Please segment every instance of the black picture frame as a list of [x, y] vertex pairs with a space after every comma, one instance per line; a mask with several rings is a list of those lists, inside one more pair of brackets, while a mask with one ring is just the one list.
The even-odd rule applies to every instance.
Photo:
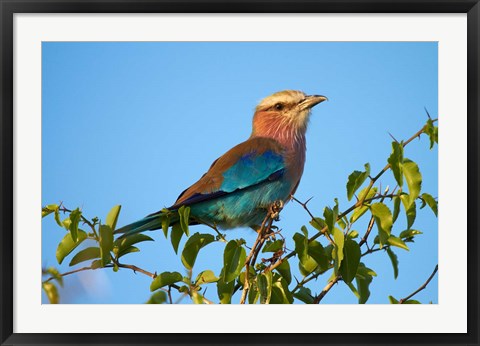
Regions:
[[[479, 0], [311, 0], [253, 0], [241, 1], [211, 0], [207, 1], [179, 0], [113, 0], [88, 1], [44, 0], [34, 1], [0, 0], [1, 32], [1, 86], [1, 165], [0, 176], [2, 196], [0, 210], [1, 229], [0, 236], [1, 252], [0, 256], [1, 266], [0, 284], [1, 296], [1, 307], [0, 340], [2, 345], [34, 345], [39, 344], [54, 345], [63, 344], [70, 345], [91, 344], [98, 345], [209, 344], [311, 344], [333, 345], [348, 344], [395, 344], [478, 345], [479, 303], [478, 296], [479, 264], [478, 251], [480, 247], [478, 233], [478, 197], [480, 193], [478, 181], [479, 153], [479, 118], [480, 78], [479, 60], [480, 39], [479, 30], [480, 7]], [[105, 333], [65, 334], [61, 333], [31, 334], [13, 333], [13, 298], [15, 293], [13, 289], [13, 202], [14, 198], [13, 189], [14, 174], [13, 169], [14, 150], [13, 143], [13, 17], [15, 13], [158, 13], [394, 13], [467, 13], [468, 71], [468, 128], [467, 132], [468, 150], [468, 245], [468, 332], [464, 334], [327, 334], [249, 334], [227, 339], [213, 334], [113, 334]], [[322, 323], [322, 316], [317, 323]]]

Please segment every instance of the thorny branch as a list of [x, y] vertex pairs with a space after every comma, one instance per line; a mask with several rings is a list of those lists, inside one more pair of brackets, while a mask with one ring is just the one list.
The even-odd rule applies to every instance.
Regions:
[[[119, 268], [131, 269], [135, 273], [141, 273], [148, 276], [153, 279], [157, 278], [157, 274], [150, 272], [139, 267], [135, 265], [127, 264], [122, 264], [117, 261], [112, 264], [108, 264], [103, 267], [98, 267], [98, 268], [90, 266], [80, 268], [67, 272], [58, 274], [61, 277], [63, 277], [80, 272], [88, 270], [93, 270], [105, 268], [112, 268], [116, 266]], [[160, 288], [168, 294], [170, 304], [172, 304], [171, 288], [173, 288], [180, 292], [180, 286], [175, 284], [171, 284], [168, 288]], [[203, 296], [203, 301], [207, 304], [212, 304], [214, 303]], [[56, 278], [52, 276], [43, 281], [45, 283], [55, 279]]]
[[[370, 177], [370, 181], [363, 198], [359, 200], [354, 204], [343, 212], [337, 216], [337, 221], [341, 219], [356, 209], [371, 201], [379, 199], [392, 198], [398, 196], [398, 194], [380, 194], [368, 199], [366, 197], [374, 185], [381, 176], [390, 169], [390, 164], [387, 164], [376, 176]], [[271, 271], [279, 266], [286, 260], [296, 255], [296, 251], [292, 251], [282, 258], [279, 259], [266, 268], [265, 271]], [[342, 278], [338, 274], [324, 289], [317, 298], [319, 302], [330, 290], [334, 283], [335, 283]], [[316, 239], [322, 235], [325, 235], [331, 243], [333, 243], [332, 239], [328, 236], [328, 227], [325, 226], [308, 240], [310, 242]], [[403, 148], [416, 138], [420, 138], [421, 135], [425, 133], [426, 125], [425, 125], [402, 144]], [[312, 212], [308, 209], [307, 204], [309, 200], [304, 203], [301, 202], [292, 195], [292, 199], [298, 203], [307, 211], [313, 222], [316, 222]], [[359, 245], [363, 245], [366, 244], [367, 239], [372, 227], [373, 227], [374, 221], [370, 221], [367, 231]], [[362, 256], [377, 251], [377, 250], [368, 249]], [[431, 121], [435, 122], [439, 119], [434, 119]]]
[[[272, 230], [272, 223], [277, 217], [283, 206], [275, 203], [269, 211], [263, 221], [254, 244], [245, 262], [246, 274], [240, 303], [244, 305], [250, 286], [250, 280], [249, 275], [250, 266], [254, 266], [258, 255], [266, 240], [271, 236]], [[379, 194], [371, 198], [366, 198], [370, 190], [381, 176], [390, 169], [390, 164], [387, 164], [376, 176], [370, 177], [370, 181], [363, 198], [359, 200], [353, 205], [337, 216], [337, 221], [341, 219], [356, 209], [371, 201], [399, 196], [399, 194], [387, 194], [386, 190], [384, 194]], [[83, 271], [114, 267], [130, 269], [135, 273], [138, 272], [148, 276], [154, 279], [158, 275], [133, 265], [121, 263], [115, 262], [99, 268], [88, 267], [84, 267], [60, 274], [58, 274], [62, 277]], [[341, 276], [337, 275], [326, 285], [319, 295], [315, 297], [314, 303], [319, 303], [337, 282], [341, 280]], [[296, 251], [292, 251], [285, 256], [274, 261], [262, 271], [271, 271], [278, 267], [286, 260], [296, 255]], [[407, 297], [399, 300], [399, 303], [402, 304], [422, 290], [425, 289], [438, 270], [438, 264], [431, 275], [421, 287]], [[328, 239], [331, 244], [335, 244], [328, 231], [328, 227], [326, 226], [307, 240], [310, 242], [323, 235]], [[361, 246], [366, 244], [369, 234], [374, 224], [374, 218], [372, 217], [368, 225], [365, 233], [359, 244]], [[299, 289], [304, 284], [316, 278], [323, 273], [315, 273], [309, 277], [304, 278], [292, 291]], [[403, 143], [403, 148], [426, 131], [426, 125]], [[301, 202], [292, 195], [291, 198], [302, 206], [315, 223], [315, 218], [307, 206], [309, 200], [305, 202]], [[83, 223], [88, 225], [92, 230], [96, 239], [98, 240], [98, 236], [95, 229], [95, 224], [81, 215], [81, 219]], [[166, 288], [160, 288], [168, 294], [170, 303], [172, 303], [171, 288], [178, 290], [181, 288], [177, 285], [173, 284]], [[217, 233], [219, 240], [226, 241], [223, 234], [221, 234], [215, 225], [205, 224]], [[377, 251], [386, 249], [390, 245], [385, 245], [382, 249], [376, 248], [377, 249], [369, 248], [367, 244], [367, 251], [360, 255], [363, 256]], [[59, 211], [65, 213], [73, 211], [60, 205]], [[205, 304], [213, 304], [213, 302], [203, 297]], [[56, 278], [52, 276], [43, 282], [48, 282]], [[436, 122], [437, 118], [431, 121]], [[242, 286], [235, 288], [235, 291]]]
[[258, 254], [262, 248], [264, 243], [270, 236], [272, 232], [272, 224], [274, 220], [278, 219], [278, 215], [283, 207], [283, 202], [277, 201], [272, 204], [267, 213], [258, 232], [258, 234], [253, 246], [252, 247], [250, 252], [245, 261], [245, 268], [246, 268], [244, 284], [242, 294], [240, 301], [240, 304], [245, 304], [246, 299], [248, 292], [250, 288], [250, 266], [254, 267]]

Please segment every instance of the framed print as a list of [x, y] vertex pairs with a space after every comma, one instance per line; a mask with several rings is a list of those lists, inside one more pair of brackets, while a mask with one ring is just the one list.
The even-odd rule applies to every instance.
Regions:
[[478, 167], [479, 1], [320, 1], [296, 2], [38, 1], [2, 1], [2, 87], [2, 269], [1, 344], [310, 344], [478, 344]]

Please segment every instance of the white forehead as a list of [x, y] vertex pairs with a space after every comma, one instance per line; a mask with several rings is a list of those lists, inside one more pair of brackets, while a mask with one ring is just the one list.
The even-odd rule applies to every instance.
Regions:
[[256, 108], [259, 109], [264, 109], [269, 108], [273, 106], [277, 103], [292, 104], [296, 104], [300, 102], [306, 98], [306, 94], [300, 91], [290, 90], [284, 90], [286, 91], [281, 91], [273, 94], [267, 97], [260, 101], [260, 102]]

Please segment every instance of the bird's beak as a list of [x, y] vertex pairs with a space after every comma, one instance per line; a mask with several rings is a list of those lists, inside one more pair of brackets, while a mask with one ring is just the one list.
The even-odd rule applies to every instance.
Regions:
[[309, 109], [322, 102], [328, 100], [328, 98], [324, 96], [320, 95], [309, 95], [311, 96], [306, 96], [306, 97], [299, 105], [300, 109], [302, 110]]

